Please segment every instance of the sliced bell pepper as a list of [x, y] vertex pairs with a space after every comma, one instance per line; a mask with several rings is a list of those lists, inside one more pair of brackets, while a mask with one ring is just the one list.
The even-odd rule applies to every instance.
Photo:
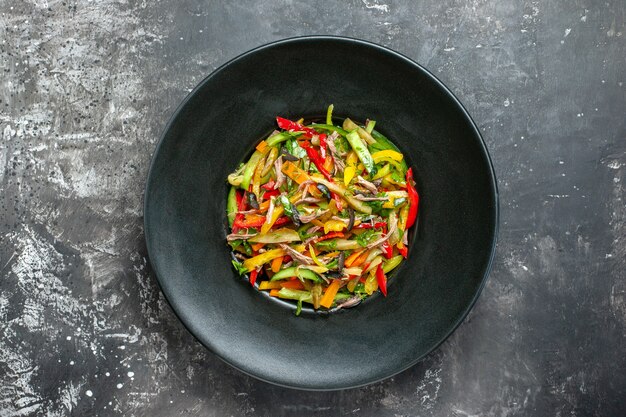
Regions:
[[395, 247], [397, 247], [399, 252], [402, 256], [402, 257], [407, 258], [408, 256], [408, 249], [406, 245], [400, 245], [400, 243]]
[[265, 191], [262, 198], [264, 200], [268, 200], [272, 197], [276, 197], [276, 196], [280, 195], [281, 191], [277, 189], [278, 190]]
[[[271, 228], [275, 225], [278, 220], [283, 214], [284, 210], [283, 207], [275, 207], [273, 212], [271, 218], [266, 218], [266, 220], [262, 226], [261, 227], [261, 234], [265, 234], [268, 233]], [[284, 216], [285, 218], [289, 219], [288, 217]]]
[[419, 195], [413, 184], [414, 184], [412, 168], [408, 168], [406, 175], [407, 190], [409, 198], [409, 211], [408, 216], [406, 222], [406, 229], [410, 228], [415, 222], [417, 217], [418, 211], [419, 199]]
[[243, 266], [249, 271], [251, 271], [264, 264], [280, 256], [284, 256], [286, 252], [282, 249], [278, 248], [279, 249], [272, 249], [251, 258], [247, 259], [243, 262]]
[[250, 273], [249, 280], [250, 283], [253, 287], [258, 277], [258, 271], [257, 269], [253, 269]]
[[281, 287], [280, 282], [261, 281], [259, 285], [259, 290], [267, 290], [278, 289], [278, 291]]
[[324, 159], [313, 147], [309, 146], [303, 146], [309, 158], [314, 164], [320, 173], [329, 181], [333, 181], [332, 177], [328, 171], [324, 167]]
[[278, 284], [281, 288], [286, 288], [296, 290], [304, 290], [305, 288], [302, 282], [298, 280], [291, 280], [289, 281], [278, 281], [274, 283]]
[[318, 243], [325, 240], [336, 238], [342, 238], [344, 237], [344, 233], [340, 232], [333, 232], [322, 236], [316, 239], [315, 242]]
[[276, 257], [271, 263], [271, 268], [272, 272], [277, 273], [280, 269], [283, 263], [283, 261], [284, 257]]
[[308, 248], [309, 250], [310, 256], [317, 265], [321, 267], [326, 267], [317, 257], [315, 250], [310, 242]]
[[376, 152], [371, 155], [375, 163], [378, 163], [386, 158], [389, 158], [393, 160], [398, 162], [403, 160], [403, 154], [399, 152], [389, 149], [385, 150], [384, 150]]
[[284, 130], [295, 132], [303, 132], [304, 136], [310, 138], [317, 135], [321, 137], [322, 135], [327, 136], [325, 134], [321, 134], [311, 128], [304, 126], [301, 124], [281, 117], [277, 117], [276, 120], [279, 127]]
[[324, 225], [324, 233], [327, 234], [331, 232], [338, 232], [344, 230], [347, 226], [343, 221], [337, 220], [331, 220], [333, 219], [326, 221]]
[[374, 293], [378, 288], [378, 283], [376, 277], [375, 271], [371, 271], [365, 280], [364, 284], [364, 288], [367, 294], [370, 295]]
[[402, 261], [403, 257], [399, 255], [395, 256], [391, 259], [384, 262], [382, 266], [383, 270], [384, 273], [387, 274], [399, 265]]
[[260, 195], [261, 178], [261, 174], [264, 166], [265, 159], [266, 158], [262, 157], [257, 164], [256, 169], [255, 167], [251, 185], [252, 186], [252, 190], [251, 190], [257, 198], [258, 199]]
[[341, 282], [341, 280], [334, 279], [331, 283], [326, 290], [320, 302], [320, 305], [327, 308], [330, 308], [339, 289]]
[[264, 190], [270, 191], [274, 189], [275, 181], [273, 180], [271, 180], [261, 186]]
[[386, 297], [387, 295], [387, 279], [380, 264], [379, 264], [376, 271], [376, 276], [378, 284], [378, 286], [382, 294]]
[[[240, 225], [244, 218], [244, 214], [236, 213], [232, 226], [232, 232], [237, 233], [241, 229]], [[246, 207], [246, 203], [242, 192], [236, 192], [236, 197], [237, 207], [238, 211], [244, 211]]]
[[347, 187], [356, 174], [356, 170], [358, 159], [356, 152], [352, 151], [346, 156], [346, 166], [344, 170], [344, 179], [343, 177], [344, 185]]
[[[252, 214], [246, 215], [244, 219], [235, 219], [233, 226], [233, 234], [236, 226], [237, 230], [248, 228], [258, 228], [263, 226], [266, 220], [266, 216], [263, 216]], [[285, 224], [289, 222], [290, 218], [284, 216], [277, 219], [270, 227], [275, 226], [280, 226]]]
[[311, 177], [303, 170], [299, 168], [294, 164], [290, 161], [286, 161], [282, 167], [282, 172], [289, 177], [294, 181], [299, 184], [311, 179]]

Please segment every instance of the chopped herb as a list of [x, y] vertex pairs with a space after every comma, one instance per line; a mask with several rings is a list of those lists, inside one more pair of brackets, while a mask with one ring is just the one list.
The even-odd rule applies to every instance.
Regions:
[[239, 275], [243, 275], [249, 272], [243, 265], [242, 263], [234, 260], [231, 260], [232, 263]]

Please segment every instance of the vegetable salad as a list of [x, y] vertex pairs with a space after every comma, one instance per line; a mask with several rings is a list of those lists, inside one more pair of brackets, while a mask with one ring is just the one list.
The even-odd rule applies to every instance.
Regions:
[[241, 275], [248, 274], [249, 283], [273, 297], [296, 301], [296, 314], [300, 313], [303, 303], [309, 304], [315, 309], [336, 309], [353, 307], [377, 291], [387, 296], [387, 275], [408, 256], [408, 230], [415, 224], [418, 212], [419, 196], [414, 184], [412, 168], [408, 168], [403, 155], [389, 140], [375, 130], [376, 121], [368, 121], [362, 126], [346, 117], [341, 126], [333, 125], [333, 105], [328, 108], [326, 123], [303, 124], [303, 120], [293, 121], [280, 117], [276, 118], [278, 129], [258, 144], [252, 156], [227, 178], [231, 186], [227, 203], [228, 222], [231, 229], [227, 240], [233, 251], [233, 265]]

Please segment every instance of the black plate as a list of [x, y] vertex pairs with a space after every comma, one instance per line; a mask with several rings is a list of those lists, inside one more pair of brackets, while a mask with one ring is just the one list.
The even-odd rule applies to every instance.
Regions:
[[[495, 177], [486, 147], [473, 121], [456, 98], [439, 80], [413, 61], [384, 47], [353, 39], [330, 37], [304, 37], [280, 41], [261, 47], [237, 57], [211, 74], [184, 100], [168, 124], [154, 155], [145, 193], [145, 234], [150, 260], [166, 298], [190, 332], [223, 360], [244, 372], [268, 382], [301, 389], [330, 390], [359, 386], [389, 377], [413, 365], [443, 342], [463, 320], [476, 300], [487, 277], [495, 249], [498, 220], [498, 199]], [[231, 265], [226, 239], [226, 176], [250, 153], [258, 141], [273, 128], [276, 115], [289, 118], [314, 117], [324, 113], [329, 103], [334, 103], [337, 116], [377, 120], [377, 128], [400, 148], [414, 169], [421, 199], [418, 228], [411, 241], [409, 258], [390, 279], [387, 298], [378, 296], [356, 308], [332, 314], [303, 313], [299, 318], [284, 304], [273, 302], [237, 276]]]

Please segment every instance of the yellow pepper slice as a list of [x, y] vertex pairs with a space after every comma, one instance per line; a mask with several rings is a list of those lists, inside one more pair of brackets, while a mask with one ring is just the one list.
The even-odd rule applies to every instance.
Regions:
[[405, 231], [406, 229], [406, 221], [408, 217], [409, 207], [409, 205], [403, 205], [400, 209], [398, 216], [398, 224], [397, 226], [399, 230]]
[[399, 152], [392, 150], [381, 150], [383, 151], [379, 151], [372, 154], [372, 157], [375, 163], [376, 163], [380, 162], [384, 158], [389, 158], [395, 161], [399, 162], [403, 160], [403, 154]]
[[356, 173], [356, 168], [358, 160], [357, 154], [352, 150], [348, 155], [346, 159], [346, 166], [344, 170], [344, 186], [348, 186], [351, 181], [354, 177]]
[[265, 164], [265, 159], [267, 158], [262, 157], [258, 163], [254, 171], [252, 183], [252, 191], [255, 195], [258, 200], [260, 198], [260, 194], [261, 178], [263, 169]]
[[[284, 212], [284, 208], [281, 206], [279, 207], [275, 207], [271, 219], [266, 219], [266, 223], [263, 224], [261, 228], [261, 234], [267, 234], [271, 228], [278, 219], [278, 218], [282, 216]], [[293, 203], [300, 199], [302, 194], [298, 192], [293, 195], [289, 200]]]
[[309, 252], [311, 257], [316, 264], [321, 267], [325, 267], [325, 266], [317, 257], [314, 249], [310, 243], [309, 245]]
[[408, 198], [408, 193], [405, 191], [400, 190], [398, 191], [393, 191], [387, 192], [387, 196], [389, 197], [389, 200], [382, 205], [383, 208], [394, 208], [395, 206], [395, 200], [401, 198]]
[[281, 207], [275, 207], [271, 218], [266, 220], [266, 222], [262, 225], [261, 230], [261, 234], [265, 234], [268, 233], [271, 228], [279, 217], [283, 215], [284, 209], [281, 205]]
[[371, 271], [364, 284], [364, 289], [368, 295], [372, 295], [378, 288], [378, 284], [377, 280], [375, 276], [375, 271]]
[[[281, 286], [281, 282], [279, 281], [261, 281], [259, 284], [259, 290], [267, 290], [278, 289], [282, 288]], [[276, 259], [281, 259], [279, 258], [278, 258]]]
[[286, 252], [282, 249], [278, 248], [279, 249], [275, 249], [269, 250], [261, 254], [248, 259], [243, 262], [243, 266], [249, 271], [253, 270], [257, 267], [262, 265], [280, 256], [284, 256]]
[[341, 231], [346, 228], [347, 228], [347, 226], [344, 222], [337, 220], [329, 220], [325, 222], [324, 227], [324, 231], [326, 235], [330, 232], [337, 232]]

